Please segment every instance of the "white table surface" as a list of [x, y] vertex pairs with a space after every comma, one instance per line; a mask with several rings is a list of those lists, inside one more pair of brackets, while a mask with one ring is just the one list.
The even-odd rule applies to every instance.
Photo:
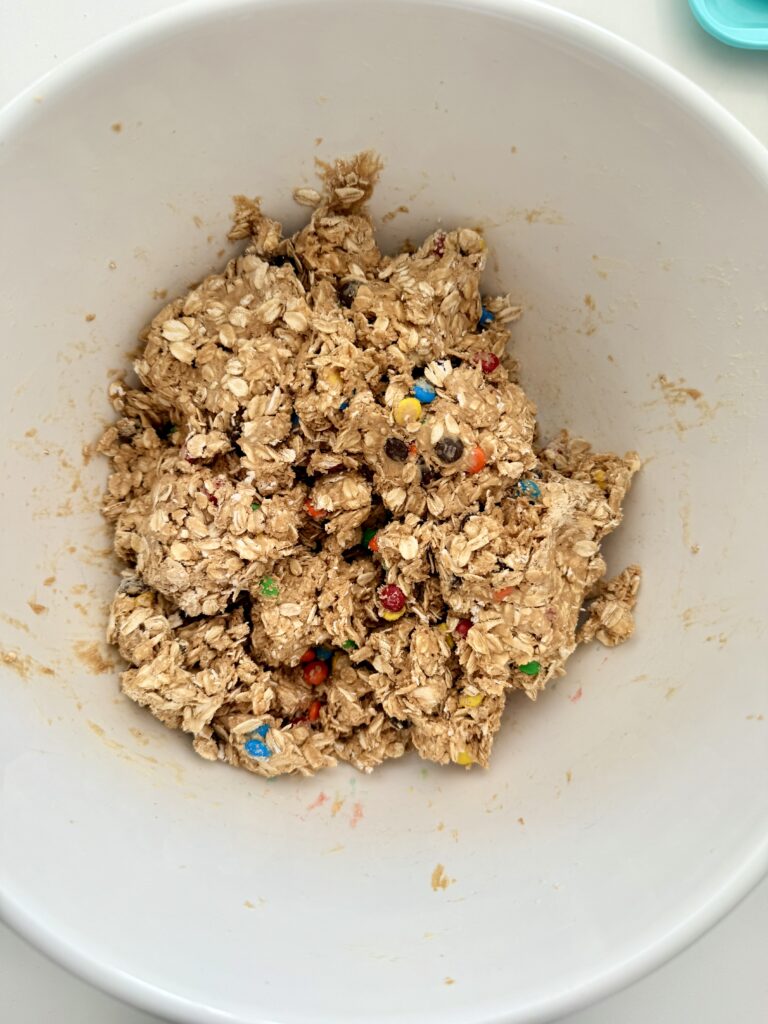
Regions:
[[[768, 972], [764, 955], [768, 936], [768, 879], [718, 925], [681, 955], [643, 980], [595, 1006], [563, 1019], [560, 1024], [762, 1024], [768, 1021]], [[605, 26], [667, 61], [709, 91], [768, 145], [768, 52], [735, 51], [712, 40], [695, 23], [684, 0], [561, 0], [553, 4]], [[0, 6], [0, 104], [72, 54], [133, 20], [174, 5], [172, 0], [24, 0], [5, 0]], [[0, 1019], [11, 1024], [35, 1024], [54, 1019], [60, 1024], [158, 1024], [158, 1019], [121, 1004], [61, 970], [0, 924]]]

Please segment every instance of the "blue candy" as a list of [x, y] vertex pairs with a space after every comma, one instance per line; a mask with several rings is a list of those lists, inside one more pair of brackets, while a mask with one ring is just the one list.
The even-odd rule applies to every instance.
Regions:
[[263, 724], [248, 735], [255, 735], [260, 737], [263, 739], [267, 734], [270, 728], [268, 724]]
[[256, 758], [267, 758], [271, 757], [272, 753], [268, 746], [260, 740], [256, 739], [249, 739], [244, 745], [245, 752], [250, 756]]
[[482, 331], [491, 323], [493, 322], [495, 318], [493, 313], [483, 306], [478, 323], [478, 330]]
[[519, 480], [516, 486], [516, 494], [521, 497], [527, 497], [533, 501], [538, 500], [541, 496], [541, 490], [539, 486], [535, 481], [529, 479]]
[[327, 661], [332, 658], [334, 653], [331, 649], [324, 646], [321, 646], [315, 649], [315, 655], [318, 660], [323, 661]]
[[[350, 403], [350, 399], [345, 399], [339, 406], [339, 411], [345, 411], [349, 407]], [[351, 394], [356, 395], [357, 391], [356, 387]]]
[[415, 398], [422, 404], [429, 404], [435, 400], [436, 396], [436, 392], [434, 387], [430, 382], [423, 378], [419, 378], [413, 385], [413, 393]]

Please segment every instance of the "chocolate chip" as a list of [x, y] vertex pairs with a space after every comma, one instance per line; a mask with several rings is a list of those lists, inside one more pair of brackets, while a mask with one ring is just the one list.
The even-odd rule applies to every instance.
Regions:
[[451, 365], [454, 369], [461, 367], [463, 363], [462, 359], [452, 354], [449, 358]]
[[339, 298], [342, 305], [348, 308], [352, 305], [359, 289], [361, 282], [356, 281], [352, 281], [343, 285], [339, 291]]
[[456, 462], [463, 454], [464, 450], [464, 446], [461, 440], [455, 437], [445, 437], [436, 442], [434, 449], [435, 455], [443, 462], [448, 464]]
[[408, 445], [403, 441], [396, 437], [391, 437], [386, 440], [384, 448], [385, 454], [393, 461], [399, 463], [403, 463], [407, 461], [409, 452]]
[[424, 488], [429, 485], [436, 478], [437, 474], [430, 468], [424, 459], [420, 456], [418, 463], [421, 474], [421, 484]]
[[306, 279], [306, 271], [302, 264], [300, 259], [291, 248], [287, 253], [273, 256], [269, 260], [270, 264], [277, 267], [287, 266], [291, 268], [298, 278], [303, 281]]

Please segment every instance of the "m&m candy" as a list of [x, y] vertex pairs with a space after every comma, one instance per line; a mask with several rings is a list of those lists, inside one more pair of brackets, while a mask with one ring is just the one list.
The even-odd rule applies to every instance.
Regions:
[[250, 756], [256, 758], [270, 758], [272, 753], [270, 749], [263, 741], [256, 739], [250, 739], [245, 742], [244, 747], [245, 752]]
[[342, 378], [338, 370], [334, 367], [328, 366], [321, 371], [321, 378], [331, 389], [339, 389], [342, 385]]
[[404, 608], [396, 612], [390, 611], [385, 609], [381, 611], [381, 617], [387, 621], [395, 621], [401, 618], [405, 614], [405, 610]]
[[326, 517], [328, 513], [326, 511], [317, 508], [307, 499], [304, 504], [305, 511], [311, 518], [318, 519]]
[[500, 359], [495, 353], [481, 353], [478, 358], [482, 369], [485, 374], [491, 374], [497, 369], [500, 364]]
[[386, 456], [393, 461], [399, 463], [406, 463], [409, 453], [409, 447], [402, 439], [395, 437], [390, 437], [385, 441], [384, 450]]
[[484, 306], [481, 309], [481, 314], [478, 323], [478, 330], [481, 331], [488, 327], [493, 322], [495, 318], [493, 313]]
[[327, 662], [316, 660], [305, 665], [303, 669], [303, 674], [305, 682], [310, 686], [317, 686], [326, 681], [329, 675], [329, 670]]
[[453, 463], [460, 459], [464, 452], [464, 446], [460, 438], [448, 436], [442, 438], [435, 443], [434, 448], [434, 452], [438, 459], [444, 463], [449, 464]]
[[487, 461], [486, 456], [482, 448], [476, 446], [470, 451], [467, 467], [467, 472], [472, 475], [479, 473], [485, 466]]
[[395, 407], [394, 412], [394, 419], [396, 423], [401, 426], [411, 423], [415, 423], [420, 420], [422, 413], [422, 406], [420, 401], [414, 397], [407, 397], [400, 400]]
[[266, 576], [259, 582], [259, 591], [262, 597], [271, 598], [275, 598], [279, 596], [280, 590], [279, 585], [272, 576]]
[[378, 596], [383, 608], [387, 611], [395, 613], [404, 609], [406, 602], [406, 598], [404, 593], [400, 587], [395, 584], [386, 584], [378, 588]]
[[261, 726], [247, 734], [247, 739], [244, 745], [245, 752], [250, 756], [256, 758], [271, 758], [272, 752], [264, 741], [269, 730], [269, 725], [263, 723]]
[[420, 378], [413, 384], [413, 392], [416, 399], [422, 404], [430, 404], [436, 399], [436, 391], [434, 386], [424, 378]]
[[534, 480], [528, 479], [523, 479], [517, 482], [515, 489], [515, 494], [520, 497], [527, 497], [531, 502], [535, 501], [541, 497], [541, 490], [539, 486]]

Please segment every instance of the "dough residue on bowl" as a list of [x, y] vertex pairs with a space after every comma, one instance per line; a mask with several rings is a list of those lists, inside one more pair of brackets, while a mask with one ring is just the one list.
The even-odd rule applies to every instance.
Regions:
[[364, 153], [324, 169], [322, 192], [299, 188], [294, 198], [313, 210], [308, 225], [288, 239], [255, 201], [238, 196], [231, 238], [247, 244], [223, 269], [165, 306], [143, 332], [144, 352], [134, 363], [139, 385], [117, 382], [110, 391], [118, 417], [99, 444], [113, 464], [103, 511], [114, 527], [116, 553], [128, 565], [112, 605], [107, 636], [130, 665], [122, 676], [122, 690], [168, 726], [190, 733], [195, 751], [268, 776], [289, 772], [309, 774], [343, 760], [365, 771], [412, 748], [438, 763], [486, 766], [508, 692], [521, 689], [533, 700], [581, 642], [619, 643], [631, 635], [640, 570], [634, 565], [608, 581], [599, 544], [621, 521], [623, 499], [640, 462], [636, 454], [595, 453], [586, 441], [562, 433], [544, 445], [535, 438], [535, 406], [522, 390], [507, 345], [520, 309], [508, 296], [480, 296], [487, 249], [481, 234], [469, 228], [434, 232], [414, 251], [382, 256], [365, 206], [381, 169], [376, 155]]

